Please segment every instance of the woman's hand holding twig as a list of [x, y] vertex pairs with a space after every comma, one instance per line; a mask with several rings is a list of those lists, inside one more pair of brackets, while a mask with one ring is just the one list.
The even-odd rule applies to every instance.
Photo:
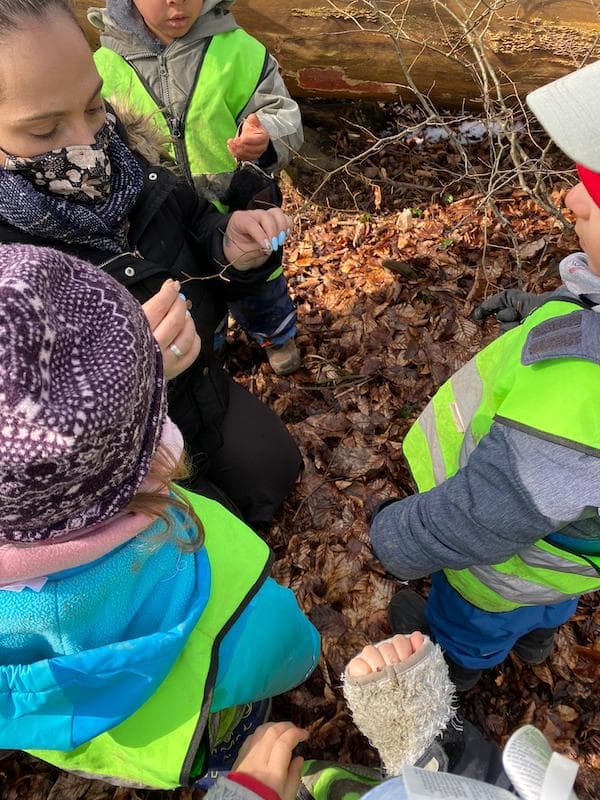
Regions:
[[290, 232], [291, 221], [278, 207], [264, 210], [239, 211], [232, 213], [223, 238], [223, 248], [226, 261], [240, 271], [244, 271], [261, 266], [276, 251], [283, 245]]

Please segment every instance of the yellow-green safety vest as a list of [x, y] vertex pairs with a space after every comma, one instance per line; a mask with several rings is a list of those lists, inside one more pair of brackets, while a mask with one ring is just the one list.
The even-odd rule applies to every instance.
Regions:
[[[494, 420], [571, 447], [585, 446], [600, 456], [600, 416], [597, 411], [600, 395], [600, 364], [579, 358], [568, 357], [542, 359], [526, 365], [520, 360], [527, 339], [537, 326], [554, 318], [573, 313], [590, 313], [574, 303], [554, 299], [538, 308], [520, 325], [494, 340], [442, 385], [407, 434], [403, 445], [404, 453], [420, 492], [425, 492], [442, 483], [468, 463], [470, 455], [490, 429]], [[513, 610], [521, 606], [554, 604], [600, 588], [600, 556], [589, 556], [567, 550], [541, 538], [535, 543], [503, 562], [490, 565], [443, 570], [449, 582], [469, 603], [487, 611], [498, 612]]]
[[[171, 156], [190, 179], [196, 175], [214, 175], [233, 172], [236, 168], [235, 158], [228, 151], [226, 142], [237, 135], [239, 116], [252, 97], [260, 81], [268, 56], [267, 48], [240, 28], [212, 36], [200, 66], [192, 93], [182, 117], [167, 119], [164, 108], [129, 60], [108, 48], [100, 47], [94, 54], [95, 63], [103, 81], [102, 95], [106, 98], [116, 97], [127, 107], [153, 120], [164, 137]], [[283, 273], [282, 267], [278, 267], [268, 276], [267, 281], [272, 281]], [[228, 208], [215, 198], [212, 203], [225, 214]]]
[[150, 115], [165, 138], [171, 142], [170, 151], [173, 158], [186, 172], [187, 176], [229, 173], [235, 170], [237, 163], [226, 147], [227, 139], [236, 137], [239, 121], [239, 116], [252, 97], [260, 81], [268, 54], [264, 46], [240, 28], [213, 36], [200, 63], [193, 90], [181, 117], [167, 119], [161, 100], [156, 97], [130, 61], [108, 48], [100, 47], [94, 54], [95, 63], [103, 80], [102, 95], [107, 98], [115, 96], [127, 106], [144, 115]]
[[105, 778], [113, 783], [159, 789], [170, 789], [191, 784], [208, 716], [214, 679], [216, 674], [218, 645], [222, 637], [268, 577], [271, 559], [269, 547], [245, 525], [214, 501], [182, 490], [204, 525], [206, 549], [211, 569], [211, 584], [209, 600], [177, 661], [160, 687], [134, 714], [118, 725], [70, 752], [43, 750], [29, 751], [34, 755], [61, 768], [90, 777]]

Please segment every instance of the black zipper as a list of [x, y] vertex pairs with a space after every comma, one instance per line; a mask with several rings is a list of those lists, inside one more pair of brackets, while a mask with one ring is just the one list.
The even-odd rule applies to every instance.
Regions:
[[183, 172], [188, 181], [192, 183], [192, 176], [185, 146], [184, 133], [184, 122], [183, 117], [178, 117], [174, 116], [168, 118], [167, 123], [170, 129], [173, 140], [173, 144], [175, 152], [176, 162]]
[[218, 667], [218, 649], [224, 637], [246, 608], [251, 599], [255, 596], [269, 576], [274, 558], [274, 554], [270, 550], [266, 562], [260, 574], [233, 614], [226, 622], [213, 641], [209, 668], [205, 679], [204, 694], [197, 723], [189, 743], [188, 750], [183, 762], [179, 778], [180, 785], [185, 787], [190, 785], [190, 774], [203, 738], [210, 708], [213, 686]]
[[[192, 181], [191, 173], [185, 149], [184, 138], [184, 118], [189, 102], [189, 98], [182, 117], [164, 115], [173, 141], [173, 145], [175, 152], [175, 162], [183, 171], [188, 181]], [[161, 113], [164, 106], [162, 99], [156, 96], [146, 80], [140, 73], [133, 62], [134, 56], [124, 56], [124, 59], [133, 70]], [[162, 56], [158, 56], [153, 53], [135, 54], [136, 58], [144, 57], [157, 59], [162, 64]]]
[[212, 35], [209, 39], [199, 60], [192, 84], [192, 88], [188, 96], [182, 113], [179, 118], [173, 117], [172, 122], [177, 122], [177, 135], [173, 130], [173, 137], [178, 136], [177, 142], [179, 142], [182, 155], [182, 163], [187, 177], [190, 182], [193, 182], [193, 178], [189, 164], [184, 140], [186, 119], [199, 78], [206, 54], [212, 42]]

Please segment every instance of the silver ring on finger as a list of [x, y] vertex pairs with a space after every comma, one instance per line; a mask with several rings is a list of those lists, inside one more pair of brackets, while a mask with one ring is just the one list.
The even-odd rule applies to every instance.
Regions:
[[171, 344], [169, 348], [178, 359], [183, 358], [184, 354], [178, 346], [174, 343], [172, 344]]

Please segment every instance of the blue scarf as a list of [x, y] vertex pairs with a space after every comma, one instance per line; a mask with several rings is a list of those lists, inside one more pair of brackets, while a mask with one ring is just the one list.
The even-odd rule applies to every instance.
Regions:
[[78, 203], [40, 191], [25, 177], [19, 173], [0, 168], [0, 219], [12, 226], [47, 241], [84, 244], [97, 249], [118, 253], [127, 248], [126, 233], [129, 215], [142, 190], [144, 177], [142, 169], [131, 151], [115, 131], [111, 137], [107, 150], [112, 169], [110, 194], [104, 202], [96, 205]]

